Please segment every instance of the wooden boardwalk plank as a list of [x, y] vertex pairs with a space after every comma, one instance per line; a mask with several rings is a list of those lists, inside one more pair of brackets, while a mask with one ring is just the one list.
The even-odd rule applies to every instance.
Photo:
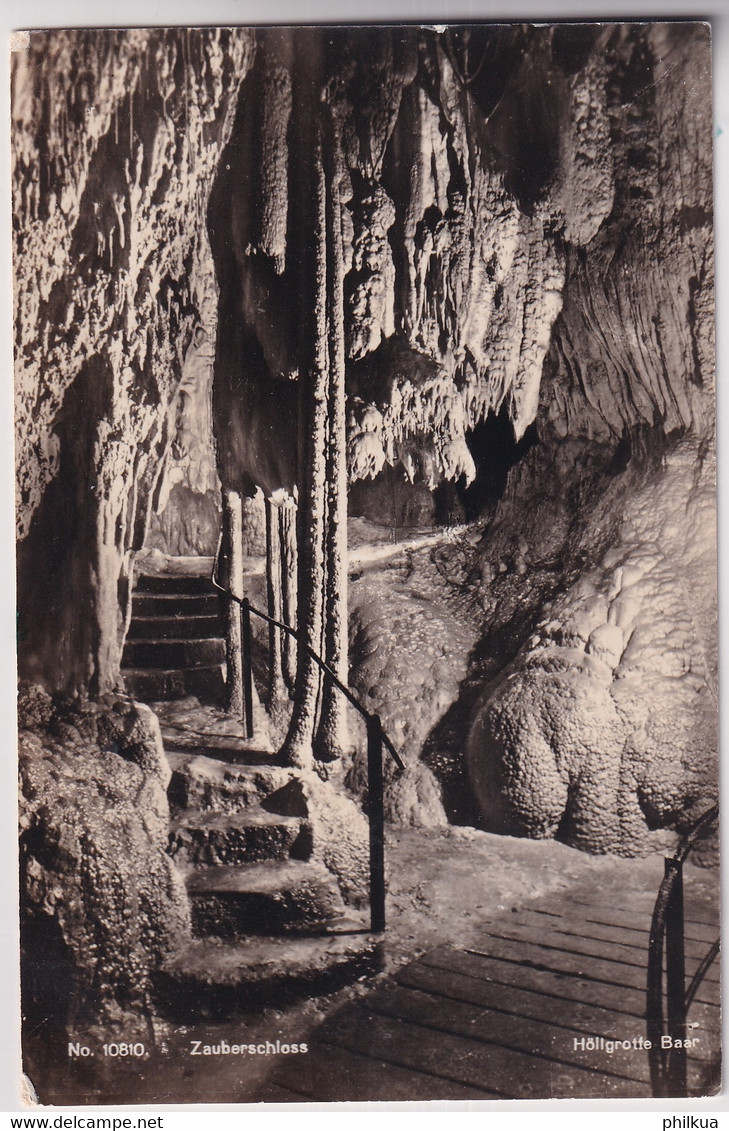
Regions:
[[[720, 903], [718, 881], [713, 891], [705, 890], [699, 893], [691, 889], [689, 880], [685, 880], [684, 889], [684, 913], [687, 920], [708, 926], [713, 927], [720, 917]], [[642, 892], [630, 899], [627, 907], [621, 902], [616, 902], [616, 906], [621, 909], [629, 909], [634, 906], [643, 913], [652, 915], [655, 904], [657, 893]]]
[[687, 1059], [687, 1080], [690, 1093], [694, 1097], [714, 1095], [718, 1093], [721, 1087], [721, 1058], [720, 1049], [715, 1049], [712, 1058], [700, 1060], [690, 1055]]
[[[539, 924], [520, 924], [510, 917], [497, 922], [486, 924], [484, 929], [492, 936], [535, 944], [542, 947], [567, 951], [573, 954], [604, 959], [645, 970], [647, 961], [647, 947], [641, 948], [611, 941], [590, 938], [565, 929], [561, 931]], [[686, 972], [690, 978], [699, 965], [699, 960], [688, 953], [686, 959]], [[707, 981], [719, 981], [718, 965], [714, 964], [706, 975]]]
[[[571, 906], [575, 907], [580, 915], [588, 920], [609, 925], [621, 925], [636, 928], [640, 930], [649, 929], [651, 920], [652, 906], [647, 912], [609, 907], [605, 908], [575, 901]], [[687, 937], [712, 944], [719, 935], [719, 918], [711, 919], [707, 922], [700, 921], [687, 915], [685, 925]]]
[[[363, 1052], [402, 1066], [494, 1092], [503, 1097], [520, 1098], [592, 1097], [605, 1095], [605, 1080], [601, 1074], [547, 1060], [453, 1034], [444, 1034], [408, 1021], [366, 1013], [363, 1007], [343, 1012], [323, 1025], [318, 1037], [328, 1043], [357, 1052]], [[649, 1088], [631, 1081], [629, 1095], [649, 1095]]]
[[[595, 1033], [579, 1034], [552, 1023], [546, 1023], [532, 1017], [518, 1016], [491, 1008], [474, 1009], [472, 1004], [454, 1000], [434, 992], [427, 992], [403, 986], [385, 984], [367, 999], [368, 1008], [384, 1015], [411, 1021], [425, 1026], [490, 1043], [538, 1057], [605, 1074], [605, 1095], [632, 1094], [635, 1083], [650, 1083], [647, 1051], [642, 1047], [640, 1030], [630, 1034], [637, 1046], [631, 1052], [590, 1048], [584, 1047]], [[628, 1039], [627, 1026], [623, 1025], [622, 1039]]]
[[284, 1103], [307, 1103], [312, 1102], [312, 1095], [294, 1091], [293, 1089], [281, 1087], [273, 1082], [267, 1082], [252, 1098], [249, 1102]]
[[573, 972], [526, 966], [514, 961], [506, 960], [494, 955], [488, 956], [444, 946], [427, 953], [419, 958], [420, 963], [507, 985], [552, 995], [563, 1002], [577, 1001], [611, 1009], [643, 1020], [645, 1012], [645, 993], [625, 986], [617, 993], [613, 985], [578, 976]]
[[413, 988], [435, 993], [477, 1006], [483, 1006], [519, 1017], [541, 1021], [576, 1034], [586, 1034], [625, 1039], [645, 1034], [645, 1021], [643, 1017], [624, 1013], [614, 1009], [546, 994], [538, 990], [486, 980], [439, 967], [427, 966], [420, 962], [410, 964], [395, 974], [399, 983]]
[[349, 1101], [408, 1101], [418, 1099], [449, 1100], [494, 1099], [493, 1092], [398, 1066], [393, 1063], [358, 1052], [315, 1041], [305, 1058], [298, 1058], [299, 1064], [286, 1063], [278, 1067], [272, 1077], [273, 1085], [287, 1089], [302, 1089], [308, 1101], [317, 1100], [328, 1102]]
[[[548, 993], [500, 983], [417, 962], [410, 964], [396, 973], [396, 980], [401, 984], [469, 1003], [473, 1006], [485, 1006], [522, 1017], [535, 1019], [578, 1033], [628, 1040], [647, 1033], [644, 1017], [622, 1013], [615, 1009], [552, 996]], [[721, 1043], [720, 1010], [711, 1006], [698, 1006], [690, 1011], [689, 1020], [697, 1025], [689, 1032], [702, 1038], [694, 1055], [701, 1060], [713, 1059]]]
[[[426, 953], [418, 960], [420, 964], [463, 974], [474, 978], [533, 991], [552, 996], [565, 1003], [579, 1002], [604, 1008], [643, 1020], [645, 1016], [645, 990], [621, 987], [618, 993], [612, 984], [579, 977], [572, 973], [530, 967], [492, 957], [487, 957], [445, 946]], [[717, 1006], [694, 1004], [691, 1011], [691, 1019], [698, 1019], [710, 1030], [716, 1026], [719, 1012]]]
[[703, 1063], [716, 1061], [721, 1052], [721, 1028], [718, 1023], [713, 1029], [704, 1028], [689, 1029], [688, 1034], [692, 1036], [700, 1036], [700, 1042], [697, 1047], [689, 1051], [689, 1060]]
[[[644, 888], [634, 889], [626, 888], [606, 894], [597, 888], [587, 894], [584, 890], [571, 892], [570, 902], [597, 905], [608, 905], [617, 908], [635, 908], [652, 910], [656, 900], [658, 888], [658, 882], [655, 888], [648, 890]], [[715, 874], [707, 870], [705, 874], [709, 883], [703, 883], [699, 885], [691, 884], [689, 879], [685, 877], [684, 890], [684, 904], [686, 908], [694, 910], [701, 916], [706, 913], [713, 916], [718, 910], [720, 903], [719, 889]], [[659, 881], [664, 878], [661, 873]]]
[[[569, 913], [566, 917], [559, 911], [538, 907], [508, 915], [508, 920], [504, 917], [503, 922], [515, 922], [583, 936], [641, 948], [646, 958], [650, 929], [649, 920], [643, 928], [629, 927], [592, 921], [580, 916]], [[709, 944], [703, 940], [697, 940], [686, 937], [686, 954], [701, 961], [709, 948]]]
[[[617, 908], [597, 899], [551, 900], [507, 913], [483, 926], [481, 937], [466, 948], [440, 946], [403, 967], [361, 999], [326, 1019], [311, 1039], [308, 1056], [277, 1065], [260, 1095], [271, 1102], [446, 1099], [644, 1097], [651, 1094], [645, 1035], [645, 991], [648, 938], [654, 899], [650, 894], [628, 893]], [[721, 1041], [719, 963], [711, 968], [689, 1013], [690, 1033], [701, 1041], [688, 1056], [689, 1089], [693, 1096], [715, 1093]], [[718, 919], [707, 901], [687, 901], [686, 950], [689, 978], [718, 934]], [[607, 1049], [608, 1042], [631, 1042], [632, 1047]]]
[[[597, 958], [546, 947], [520, 940], [506, 939], [484, 934], [480, 941], [469, 946], [470, 952], [513, 962], [521, 966], [527, 965], [535, 968], [561, 972], [574, 977], [607, 983], [611, 985], [644, 990], [646, 978], [644, 970], [634, 966], [628, 966], [608, 958]], [[704, 981], [697, 991], [696, 1000], [711, 1004], [718, 1004], [719, 994], [717, 983]]]

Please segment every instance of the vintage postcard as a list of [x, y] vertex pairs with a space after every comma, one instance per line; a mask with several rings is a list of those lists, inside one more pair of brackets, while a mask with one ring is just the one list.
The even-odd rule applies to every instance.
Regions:
[[17, 489], [21, 947], [24, 1074], [41, 1105], [677, 1097], [715, 1095], [720, 1085], [716, 532], [711, 27], [700, 22], [74, 29], [15, 33], [12, 43], [12, 179]]

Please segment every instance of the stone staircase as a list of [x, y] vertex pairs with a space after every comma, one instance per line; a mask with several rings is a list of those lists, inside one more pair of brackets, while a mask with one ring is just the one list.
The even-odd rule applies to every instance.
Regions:
[[380, 966], [379, 943], [369, 931], [368, 913], [345, 907], [335, 876], [313, 857], [313, 830], [299, 771], [282, 765], [267, 736], [265, 713], [256, 701], [254, 713], [256, 740], [245, 739], [240, 723], [210, 709], [210, 724], [203, 733], [174, 722], [175, 704], [152, 704], [160, 715], [166, 752], [173, 773], [168, 792], [171, 810], [170, 853], [184, 875], [191, 903], [193, 939], [160, 973], [157, 987], [164, 1013], [180, 1020], [234, 1015], [264, 1005], [286, 1004], [303, 995], [328, 992]]
[[194, 695], [206, 702], [220, 703], [223, 697], [225, 649], [222, 607], [219, 594], [206, 576], [140, 575], [137, 580], [132, 600], [132, 618], [122, 658], [122, 673], [128, 693], [145, 702], [176, 699]]
[[301, 773], [282, 764], [271, 741], [268, 718], [254, 692], [254, 739], [247, 739], [241, 721], [224, 714], [225, 656], [223, 604], [207, 576], [198, 573], [140, 574], [133, 595], [132, 618], [121, 668], [129, 694], [151, 705], [160, 719], [165, 750], [172, 772], [168, 793], [171, 817], [169, 851], [185, 879], [191, 906], [192, 940], [160, 970], [156, 988], [163, 1013], [180, 1020], [239, 1014], [260, 1005], [284, 1004], [304, 994], [326, 993], [379, 966], [379, 941], [369, 930], [369, 914], [346, 907], [335, 877], [315, 849], [314, 819]]

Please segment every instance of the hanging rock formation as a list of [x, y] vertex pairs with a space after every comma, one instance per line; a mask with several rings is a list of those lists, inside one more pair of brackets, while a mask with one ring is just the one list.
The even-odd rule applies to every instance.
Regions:
[[215, 343], [202, 325], [196, 327], [184, 361], [178, 395], [173, 437], [169, 446], [154, 501], [154, 507], [145, 546], [176, 556], [209, 556], [215, 553], [220, 530], [220, 487], [216, 470], [211, 408], [213, 367]]
[[16, 361], [21, 674], [54, 690], [103, 692], [118, 685], [121, 653], [128, 620], [134, 552], [142, 546], [164, 456], [173, 436], [178, 386], [196, 322], [216, 333], [215, 289], [204, 221], [210, 183], [231, 122], [236, 92], [252, 55], [253, 35], [247, 30], [166, 31], [35, 32], [13, 58], [13, 174]]
[[[702, 583], [682, 580], [681, 546], [708, 505], [713, 459], [713, 292], [709, 40], [703, 24], [598, 25], [297, 29], [38, 33], [15, 55], [13, 116], [21, 673], [54, 691], [98, 695], [117, 686], [135, 554], [166, 491], [161, 469], [173, 442], [195, 325], [216, 336], [212, 414], [221, 484], [235, 495], [299, 491], [299, 621], [307, 640], [346, 673], [343, 489], [342, 452], [350, 482], [396, 472], [433, 489], [446, 479], [468, 504], [468, 483], [487, 500], [469, 582], [481, 609], [483, 641], [465, 682], [489, 687], [473, 717], [468, 762], [486, 822], [538, 835], [563, 835], [585, 847], [635, 851], [647, 829], [669, 824], [710, 785], [713, 755], [711, 530], [697, 545]], [[683, 776], [667, 773], [655, 729], [629, 690], [638, 684], [662, 703], [676, 674], [670, 664], [693, 674], [670, 701]], [[390, 812], [418, 820], [418, 794], [439, 820], [436, 780], [424, 766], [406, 799], [390, 795]], [[494, 421], [509, 425], [514, 443], [502, 493], [491, 445]], [[663, 590], [681, 625], [662, 647], [650, 629]], [[575, 637], [566, 629], [592, 593], [604, 619]], [[408, 712], [394, 688], [376, 687], [371, 706], [387, 717]], [[579, 702], [600, 701], [603, 727], [592, 733]], [[211, 470], [177, 451], [197, 489]], [[644, 571], [630, 602], [620, 586], [637, 568]], [[547, 684], [554, 689], [556, 720], [541, 706]], [[495, 805], [484, 782], [504, 782], [503, 800]], [[706, 735], [701, 754], [689, 735]]]
[[[348, 471], [350, 479], [376, 476], [388, 465], [433, 488], [443, 479], [471, 481], [477, 472], [466, 439], [468, 430], [505, 405], [518, 440], [537, 413], [542, 368], [553, 324], [562, 304], [566, 178], [571, 179], [570, 230], [575, 247], [592, 236], [613, 205], [603, 72], [597, 63], [601, 42], [587, 72], [576, 79], [552, 60], [550, 31], [483, 28], [455, 37], [425, 29], [309, 30], [268, 29], [258, 34], [256, 60], [241, 90], [238, 112], [211, 197], [210, 230], [220, 292], [220, 333], [214, 384], [215, 424], [223, 489], [244, 494], [300, 489], [300, 565], [301, 638], [346, 677], [344, 541], [333, 547], [338, 502], [325, 497], [339, 481], [344, 426], [317, 419], [328, 396], [318, 376], [326, 369], [339, 398], [346, 365]], [[521, 154], [498, 153], [499, 130], [491, 137], [490, 111], [504, 102], [510, 114], [531, 66], [544, 84], [556, 83], [555, 112], [567, 123], [580, 111], [590, 110], [538, 181], [511, 186]], [[294, 759], [310, 741], [318, 685], [304, 648], [287, 751]], [[511, 57], [517, 77], [504, 71], [486, 93], [471, 83], [495, 49]], [[324, 745], [334, 750], [335, 722], [322, 722]], [[575, 178], [573, 166], [594, 164], [592, 175]], [[339, 702], [325, 689], [324, 717]], [[326, 202], [315, 204], [319, 175]], [[535, 106], [544, 91], [528, 88]], [[496, 97], [487, 115], [481, 102]]]
[[532, 570], [541, 557], [584, 565], [554, 602], [533, 608], [534, 629], [510, 665], [483, 694], [468, 741], [469, 770], [488, 828], [524, 835], [561, 837], [590, 851], [640, 852], [655, 844], [655, 829], [679, 829], [717, 793], [716, 594], [710, 118], [701, 108], [710, 97], [707, 29], [657, 26], [609, 44], [606, 103], [610, 124], [614, 193], [613, 210], [580, 252], [568, 246], [564, 307], [554, 329], [538, 422], [542, 471], [564, 451], [559, 501], [550, 507], [546, 478], [535, 495], [534, 466], [515, 468], [482, 552], [493, 555], [516, 519], [537, 538], [525, 548]]

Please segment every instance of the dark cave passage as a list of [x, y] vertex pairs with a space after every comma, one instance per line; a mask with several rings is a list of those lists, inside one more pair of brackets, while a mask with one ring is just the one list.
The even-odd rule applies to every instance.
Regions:
[[466, 434], [466, 441], [474, 461], [476, 472], [473, 482], [466, 486], [461, 479], [454, 486], [462, 505], [465, 522], [473, 522], [496, 506], [504, 491], [509, 471], [527, 454], [538, 441], [536, 424], [530, 425], [520, 440], [515, 439], [513, 426], [507, 407], [503, 405], [498, 414], [491, 413]]
[[349, 514], [355, 517], [364, 517], [391, 528], [395, 539], [398, 531], [402, 531], [475, 522], [491, 512], [497, 505], [505, 489], [509, 471], [538, 443], [537, 424], [529, 426], [520, 441], [515, 440], [513, 425], [505, 405], [497, 414], [491, 413], [464, 436], [475, 467], [475, 478], [467, 485], [463, 476], [454, 482], [445, 480], [431, 491], [422, 483], [412, 483], [402, 469], [387, 466], [372, 480], [358, 480], [351, 485], [349, 493]]

